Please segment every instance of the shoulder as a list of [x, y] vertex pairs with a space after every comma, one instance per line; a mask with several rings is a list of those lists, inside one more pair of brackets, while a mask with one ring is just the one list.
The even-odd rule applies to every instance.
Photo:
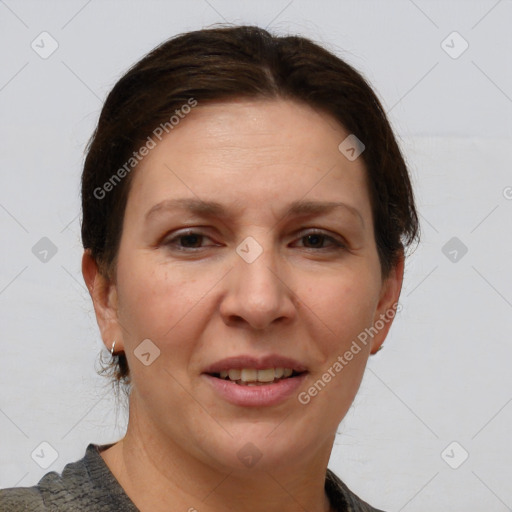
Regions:
[[122, 491], [105, 464], [98, 450], [98, 445], [89, 444], [84, 457], [78, 461], [67, 464], [61, 474], [50, 472], [43, 476], [36, 486], [28, 487], [0, 489], [0, 512], [52, 512], [77, 511], [100, 512], [114, 510], [134, 510], [126, 496], [120, 508], [115, 507], [123, 500]]
[[49, 510], [46, 506], [39, 491], [36, 486], [33, 487], [0, 489], [0, 510], [7, 512], [24, 512], [28, 511], [33, 512], [45, 511]]
[[360, 498], [347, 487], [329, 468], [326, 475], [326, 490], [332, 505], [336, 512], [385, 512], [371, 506]]
[[[27, 511], [33, 512], [46, 511], [60, 511], [65, 506], [76, 501], [76, 489], [80, 486], [80, 482], [75, 479], [69, 479], [55, 472], [50, 472], [43, 476], [37, 484], [31, 487], [21, 487], [2, 489], [0, 491], [0, 511], [16, 512]], [[69, 469], [70, 465], [66, 465], [65, 470]]]
[[61, 474], [54, 471], [48, 473], [43, 476], [37, 484], [31, 487], [20, 487], [4, 489], [0, 490], [0, 510], [12, 512], [25, 511], [37, 512], [42, 511], [59, 511], [68, 505], [79, 500], [82, 488], [88, 483], [89, 479], [86, 473], [85, 457], [78, 461], [67, 464], [64, 468]]

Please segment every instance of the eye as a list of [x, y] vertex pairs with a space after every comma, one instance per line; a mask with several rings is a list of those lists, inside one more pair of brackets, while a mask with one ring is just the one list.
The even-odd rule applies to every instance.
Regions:
[[[346, 244], [339, 240], [323, 232], [314, 231], [302, 235], [300, 239], [303, 243], [302, 247], [309, 249], [322, 249], [326, 250], [333, 249], [341, 249], [346, 248]], [[325, 245], [326, 243], [330, 244], [326, 247]]]
[[[188, 230], [188, 231], [179, 232], [168, 238], [163, 240], [162, 245], [168, 247], [173, 250], [191, 252], [219, 245], [213, 242], [209, 236], [199, 231]], [[341, 250], [346, 248], [346, 243], [321, 231], [311, 231], [304, 234], [298, 238], [300, 244], [299, 247], [311, 250]], [[205, 243], [208, 239], [213, 243]]]
[[185, 251], [188, 250], [200, 249], [205, 247], [217, 245], [213, 243], [206, 245], [202, 245], [205, 239], [211, 239], [206, 235], [202, 233], [195, 231], [188, 231], [186, 232], [179, 233], [169, 238], [168, 238], [163, 241], [163, 245], [170, 247], [173, 249]]

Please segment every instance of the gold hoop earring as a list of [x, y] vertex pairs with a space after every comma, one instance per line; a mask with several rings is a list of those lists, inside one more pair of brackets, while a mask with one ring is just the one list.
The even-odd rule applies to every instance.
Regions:
[[114, 357], [114, 349], [116, 341], [115, 339], [114, 341], [111, 348], [110, 353], [111, 353], [111, 357]]

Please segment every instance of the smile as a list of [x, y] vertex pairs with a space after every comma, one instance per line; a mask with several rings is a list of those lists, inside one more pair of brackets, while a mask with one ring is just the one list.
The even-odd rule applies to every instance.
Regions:
[[290, 368], [271, 368], [258, 370], [253, 368], [244, 368], [242, 369], [231, 369], [212, 374], [212, 376], [225, 380], [228, 380], [240, 385], [255, 386], [275, 383], [281, 380], [299, 375], [299, 372], [295, 372]]

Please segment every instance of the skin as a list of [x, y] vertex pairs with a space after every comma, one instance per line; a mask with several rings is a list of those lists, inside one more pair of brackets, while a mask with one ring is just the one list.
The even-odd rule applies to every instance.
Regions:
[[[198, 106], [137, 166], [128, 199], [115, 276], [109, 279], [101, 274], [87, 250], [83, 258], [83, 275], [91, 295], [104, 343], [109, 350], [115, 338], [117, 351], [125, 350], [133, 380], [127, 435], [101, 455], [136, 506], [142, 511], [197, 510], [201, 512], [238, 511], [328, 511], [329, 505], [324, 489], [325, 473], [337, 429], [357, 393], [369, 355], [382, 345], [391, 324], [390, 320], [306, 406], [299, 402], [296, 394], [278, 406], [253, 408], [232, 405], [218, 396], [201, 373], [206, 366], [231, 355], [276, 353], [301, 361], [310, 371], [300, 391], [307, 390], [351, 345], [358, 335], [398, 303], [403, 275], [403, 258], [385, 279], [381, 274], [362, 157], [350, 162], [337, 148], [349, 133], [329, 115], [289, 100], [242, 100]], [[215, 200], [228, 210], [226, 217], [201, 217], [181, 209], [161, 210], [145, 220], [146, 213], [161, 201], [178, 198]], [[286, 216], [287, 205], [296, 200], [344, 202], [359, 213], [342, 207], [321, 215]], [[258, 241], [264, 252], [252, 263], [245, 262], [234, 249], [249, 235]], [[160, 350], [160, 356], [147, 367], [133, 355], [138, 345], [148, 337]], [[248, 469], [239, 460], [236, 452], [250, 441], [263, 455], [256, 465]], [[327, 238], [307, 238], [317, 230], [335, 239], [340, 245]], [[183, 238], [190, 226], [204, 238]]]

